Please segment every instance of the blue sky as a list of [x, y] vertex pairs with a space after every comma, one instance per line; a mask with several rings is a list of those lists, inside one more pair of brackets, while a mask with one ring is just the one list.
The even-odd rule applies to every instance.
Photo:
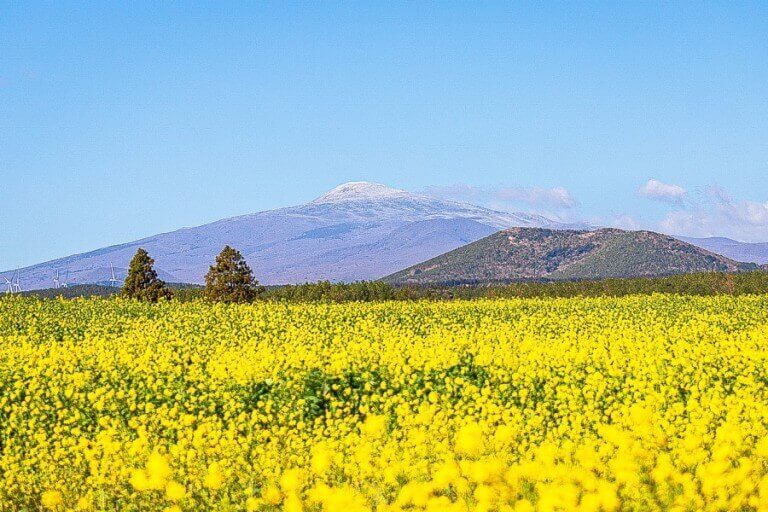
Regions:
[[695, 235], [720, 234], [751, 241], [768, 241], [768, 3], [716, 3], [403, 3], [381, 2], [334, 3], [18, 2], [3, 4], [0, 21], [0, 269], [14, 267], [234, 215], [305, 202], [344, 181], [367, 180], [508, 209], [530, 210], [561, 218]]

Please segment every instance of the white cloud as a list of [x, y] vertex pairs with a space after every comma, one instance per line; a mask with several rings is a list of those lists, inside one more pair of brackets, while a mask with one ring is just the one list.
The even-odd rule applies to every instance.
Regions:
[[650, 179], [638, 189], [637, 193], [641, 196], [659, 201], [677, 205], [682, 205], [683, 201], [687, 195], [687, 191], [681, 186], [672, 184], [668, 184], [655, 179]]
[[658, 225], [661, 230], [671, 234], [699, 237], [720, 236], [726, 236], [744, 241], [763, 242], [768, 240], [768, 201], [762, 202], [734, 199], [724, 190], [718, 187], [709, 187], [703, 200], [696, 203], [691, 209], [670, 211]]
[[519, 187], [509, 187], [500, 189], [495, 192], [495, 198], [500, 201], [521, 202], [537, 206], [540, 205], [564, 209], [568, 209], [576, 207], [579, 203], [571, 193], [563, 187], [546, 188], [534, 187], [529, 188]]
[[718, 212], [735, 223], [759, 227], [768, 226], [768, 201], [763, 203], [744, 200], [740, 201], [736, 201], [724, 190], [718, 187], [709, 187], [708, 192], [709, 196], [713, 198], [715, 206]]
[[692, 212], [688, 211], [674, 211], [668, 213], [665, 217], [659, 224], [661, 231], [671, 234], [677, 235], [696, 236], [714, 236], [711, 230], [710, 221], [705, 215], [696, 215]]
[[435, 197], [452, 200], [469, 202], [476, 201], [484, 194], [483, 190], [477, 187], [471, 185], [458, 183], [457, 184], [434, 186], [428, 186], [421, 190], [424, 194]]
[[627, 215], [618, 215], [611, 220], [610, 225], [612, 227], [625, 230], [631, 230], [633, 231], [641, 229], [641, 224], [634, 217]]
[[560, 186], [551, 188], [533, 187], [514, 187], [482, 188], [464, 184], [455, 184], [447, 186], [428, 187], [423, 191], [430, 195], [453, 200], [469, 202], [475, 202], [496, 207], [523, 203], [533, 207], [560, 210], [568, 210], [579, 206], [578, 200], [565, 188]]

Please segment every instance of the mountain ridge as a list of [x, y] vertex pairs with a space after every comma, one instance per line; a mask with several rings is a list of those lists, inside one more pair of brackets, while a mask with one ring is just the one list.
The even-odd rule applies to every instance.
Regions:
[[[560, 230], [569, 226], [538, 215], [519, 212], [502, 212], [469, 204], [443, 200], [367, 182], [350, 182], [338, 186], [306, 204], [246, 214], [148, 236], [140, 239], [67, 256], [18, 269], [24, 289], [50, 288], [55, 272], [69, 272], [71, 284], [101, 282], [109, 280], [111, 266], [124, 270], [138, 247], [144, 247], [155, 260], [158, 271], [165, 280], [178, 282], [199, 283], [225, 243], [234, 246], [243, 253], [260, 281], [265, 284], [287, 284], [321, 280], [348, 281], [378, 278], [460, 246], [503, 228], [515, 226], [544, 226]], [[16, 269], [0, 273], [10, 278]]]
[[712, 237], [702, 238], [679, 236], [677, 238], [683, 241], [725, 256], [737, 261], [754, 263], [759, 264], [768, 264], [768, 242], [743, 242], [724, 237]]
[[563, 280], [594, 279], [620, 277], [657, 277], [681, 273], [713, 271], [733, 272], [758, 268], [756, 264], [740, 263], [681, 241], [673, 237], [649, 231], [627, 231], [611, 228], [592, 230], [557, 230], [524, 227], [504, 230], [388, 276], [383, 280], [396, 284], [458, 284], [507, 282], [530, 279]]

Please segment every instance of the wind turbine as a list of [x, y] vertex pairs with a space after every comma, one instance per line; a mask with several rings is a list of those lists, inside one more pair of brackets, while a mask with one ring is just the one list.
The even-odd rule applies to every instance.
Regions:
[[109, 281], [110, 282], [110, 286], [115, 287], [119, 286], [117, 285], [118, 281], [115, 274], [115, 270], [113, 265], [114, 264], [110, 263], [111, 273], [111, 277]]
[[15, 283], [13, 283], [13, 288], [14, 292], [19, 293], [23, 291], [20, 285], [20, 275], [18, 271], [16, 271], [15, 276]]
[[13, 292], [13, 285], [12, 281], [7, 278], [8, 277], [4, 275], [3, 278], [5, 281], [7, 285], [7, 288], [6, 293], [8, 294], [12, 294]]
[[57, 268], [55, 276], [53, 279], [55, 289], [59, 289], [60, 287], [60, 282], [59, 271]]

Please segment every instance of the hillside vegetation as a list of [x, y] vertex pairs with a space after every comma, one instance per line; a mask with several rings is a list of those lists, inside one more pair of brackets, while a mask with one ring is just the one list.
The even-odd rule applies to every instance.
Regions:
[[[518, 297], [580, 297], [619, 296], [661, 293], [705, 296], [726, 294], [731, 295], [768, 294], [768, 271], [752, 271], [738, 273], [715, 272], [677, 275], [657, 278], [639, 278], [555, 281], [538, 280], [505, 284], [471, 285], [408, 285], [396, 286], [380, 281], [363, 281], [351, 283], [331, 283], [327, 281], [275, 287], [267, 287], [259, 297], [258, 301], [287, 302], [361, 302], [425, 300], [439, 300]], [[40, 298], [72, 298], [96, 296], [107, 297], [119, 294], [119, 288], [93, 285], [83, 285], [64, 289], [40, 290], [23, 294]], [[202, 287], [195, 285], [170, 284], [174, 292], [173, 300], [184, 302], [201, 299], [204, 295]]]
[[[67, 299], [86, 297], [108, 297], [120, 295], [122, 287], [112, 286], [100, 284], [76, 284], [63, 288], [52, 288], [35, 290], [22, 292], [23, 296], [51, 299], [60, 297]], [[202, 286], [193, 284], [179, 283], [168, 283], [168, 287], [175, 291], [182, 291], [186, 292], [195, 290], [202, 294]]]
[[533, 228], [514, 228], [502, 231], [386, 277], [385, 281], [395, 284], [460, 284], [499, 283], [534, 279], [561, 280], [640, 277], [653, 277], [696, 272], [735, 272], [759, 268], [754, 264], [737, 262], [662, 234], [645, 231], [625, 231], [614, 229], [603, 229], [592, 231], [576, 231]]

